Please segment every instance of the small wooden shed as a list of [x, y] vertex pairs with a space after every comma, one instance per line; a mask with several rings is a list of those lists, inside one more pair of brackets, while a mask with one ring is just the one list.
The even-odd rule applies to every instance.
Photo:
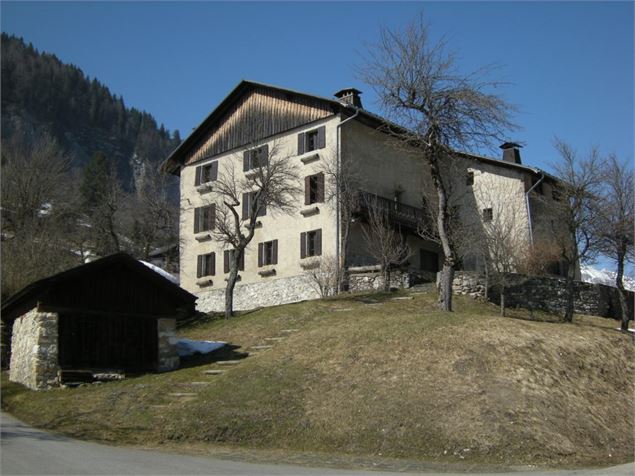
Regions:
[[167, 371], [178, 367], [179, 359], [176, 350], [176, 320], [194, 313], [196, 297], [128, 255], [120, 252], [33, 283], [11, 297], [2, 305], [2, 319], [11, 329], [10, 379], [34, 389], [39, 389], [60, 384], [62, 372], [80, 371], [133, 373], [151, 371]]

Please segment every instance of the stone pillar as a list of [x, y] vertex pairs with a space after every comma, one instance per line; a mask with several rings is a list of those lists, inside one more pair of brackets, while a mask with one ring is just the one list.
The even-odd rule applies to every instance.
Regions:
[[157, 321], [158, 343], [158, 360], [157, 371], [162, 372], [178, 369], [180, 362], [176, 347], [176, 319], [172, 318], [164, 318]]
[[59, 385], [58, 338], [58, 315], [54, 313], [44, 313], [34, 309], [16, 319], [13, 326], [10, 367], [10, 380], [24, 385], [35, 390], [45, 389], [50, 387]]

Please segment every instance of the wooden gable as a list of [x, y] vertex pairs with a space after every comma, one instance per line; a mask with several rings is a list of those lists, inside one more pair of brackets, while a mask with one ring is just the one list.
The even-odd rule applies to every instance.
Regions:
[[309, 96], [292, 94], [283, 90], [274, 89], [263, 86], [258, 86], [245, 92], [233, 102], [230, 106], [211, 126], [190, 150], [185, 159], [185, 164], [191, 164], [200, 160], [246, 145], [334, 114], [333, 106], [321, 99]]

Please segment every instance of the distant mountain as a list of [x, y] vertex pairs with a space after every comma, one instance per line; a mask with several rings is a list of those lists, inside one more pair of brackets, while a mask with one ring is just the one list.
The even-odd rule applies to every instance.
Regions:
[[[584, 264], [581, 268], [581, 280], [585, 282], [598, 284], [602, 284], [615, 287], [616, 273], [605, 269], [600, 270]], [[635, 291], [635, 278], [624, 275], [623, 280], [625, 289], [632, 291]]]
[[81, 167], [87, 163], [95, 152], [101, 151], [114, 163], [124, 189], [130, 191], [135, 189], [145, 167], [156, 167], [181, 142], [178, 131], [171, 133], [162, 125], [158, 126], [156, 121], [149, 113], [126, 106], [122, 97], [111, 94], [108, 88], [96, 79], [91, 79], [76, 66], [62, 63], [55, 55], [38, 52], [31, 44], [27, 44], [20, 38], [2, 33], [1, 37], [2, 139], [6, 140], [16, 133], [23, 133], [30, 137], [45, 131], [54, 137], [67, 152], [74, 166]]

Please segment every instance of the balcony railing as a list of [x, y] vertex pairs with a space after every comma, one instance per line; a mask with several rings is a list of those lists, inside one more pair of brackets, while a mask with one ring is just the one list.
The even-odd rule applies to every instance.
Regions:
[[423, 209], [404, 204], [372, 193], [360, 190], [358, 193], [358, 198], [359, 208], [362, 213], [366, 212], [369, 206], [377, 206], [380, 210], [385, 211], [388, 215], [389, 219], [396, 223], [415, 229], [427, 219], [425, 211]]

